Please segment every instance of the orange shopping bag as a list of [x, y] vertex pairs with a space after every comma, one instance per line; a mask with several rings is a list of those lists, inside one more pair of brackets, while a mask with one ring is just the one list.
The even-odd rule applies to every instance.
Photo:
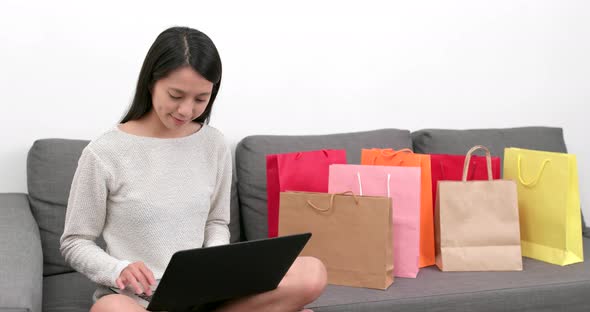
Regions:
[[391, 149], [380, 149], [375, 148], [371, 149], [362, 149], [361, 158], [361, 165], [368, 165], [394, 166], [413, 167], [421, 167], [420, 232], [420, 248], [419, 267], [423, 267], [430, 266], [435, 264], [435, 249], [432, 190], [430, 156], [422, 154], [415, 154], [409, 149], [402, 149], [398, 151]]

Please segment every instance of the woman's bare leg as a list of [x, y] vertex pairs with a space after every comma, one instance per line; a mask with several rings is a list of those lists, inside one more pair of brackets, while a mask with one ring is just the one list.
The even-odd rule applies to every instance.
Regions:
[[299, 257], [293, 264], [277, 288], [271, 291], [231, 301], [215, 311], [218, 312], [244, 311], [271, 312], [291, 312], [300, 311], [306, 305], [312, 302], [321, 295], [327, 283], [327, 275], [325, 267], [321, 261], [312, 257]]
[[145, 312], [146, 310], [134, 300], [128, 296], [117, 294], [113, 294], [102, 297], [91, 307], [90, 312], [117, 312], [121, 311], [130, 312]]
[[[306, 305], [312, 302], [322, 294], [327, 282], [327, 275], [325, 267], [320, 260], [310, 257], [299, 257], [295, 261], [275, 290], [260, 294], [234, 300], [217, 309], [216, 312], [246, 311], [254, 311], [261, 312], [265, 311], [292, 312], [300, 311]], [[124, 295], [116, 294], [101, 297], [92, 307], [90, 312], [116, 312], [120, 311], [131, 312], [145, 312], [146, 310], [134, 300]]]

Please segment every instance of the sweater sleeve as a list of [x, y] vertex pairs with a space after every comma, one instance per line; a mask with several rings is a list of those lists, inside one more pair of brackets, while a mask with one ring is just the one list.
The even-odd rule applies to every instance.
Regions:
[[107, 209], [108, 184], [112, 176], [106, 169], [98, 157], [90, 148], [86, 146], [79, 160], [77, 169], [74, 176], [69, 196], [67, 207], [64, 231], [60, 241], [60, 250], [67, 263], [79, 272], [85, 275], [96, 283], [109, 286], [116, 286], [115, 281], [119, 274], [130, 262], [125, 260], [116, 259], [108, 254], [95, 243], [97, 237], [101, 235], [104, 227]]
[[230, 206], [231, 190], [232, 168], [232, 159], [230, 149], [225, 144], [219, 154], [218, 167], [215, 187], [211, 199], [211, 206], [205, 226], [204, 241], [204, 247], [229, 244], [230, 238], [230, 234], [228, 225], [230, 220]]

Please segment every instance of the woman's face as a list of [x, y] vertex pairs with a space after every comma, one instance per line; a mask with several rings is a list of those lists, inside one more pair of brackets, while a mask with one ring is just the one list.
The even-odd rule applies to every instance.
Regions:
[[200, 116], [205, 110], [210, 100], [213, 84], [202, 76], [189, 66], [184, 66], [173, 71], [165, 77], [157, 81], [153, 87], [152, 94], [153, 111], [158, 117], [162, 124], [169, 130], [176, 130], [186, 127], [194, 119]]

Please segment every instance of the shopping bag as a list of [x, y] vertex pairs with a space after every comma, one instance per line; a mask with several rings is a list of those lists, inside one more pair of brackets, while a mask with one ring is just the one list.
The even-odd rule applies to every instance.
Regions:
[[351, 191], [356, 195], [381, 196], [390, 197], [392, 201], [393, 235], [394, 276], [399, 277], [415, 278], [419, 271], [420, 221], [420, 179], [421, 169], [417, 167], [380, 166], [358, 165], [331, 165], [329, 173], [329, 193], [337, 193]]
[[[469, 150], [465, 159], [461, 181], [439, 181], [435, 212], [436, 262], [437, 266], [443, 271], [517, 271], [522, 270], [522, 259], [520, 241], [518, 204], [516, 185], [514, 181], [508, 180], [492, 180], [491, 156], [487, 148], [480, 146], [476, 146]], [[486, 153], [486, 164], [488, 175], [488, 180], [482, 181], [467, 181], [468, 171], [471, 154], [478, 149], [484, 149]]]
[[328, 284], [383, 289], [387, 289], [393, 282], [392, 232], [391, 213], [391, 199], [384, 197], [356, 196], [349, 194], [335, 194], [304, 192], [281, 192], [280, 197], [279, 228], [279, 236], [287, 235], [311, 231], [312, 237], [301, 253], [302, 256], [312, 256], [321, 260], [327, 268], [328, 278]]
[[[464, 163], [466, 156], [464, 155], [437, 154], [430, 155], [431, 165], [432, 191], [432, 198], [436, 198], [437, 185], [438, 181], [460, 181], [462, 177]], [[467, 179], [468, 181], [477, 180], [487, 180], [488, 178], [486, 163], [486, 158], [482, 156], [472, 155], [469, 165]], [[501, 165], [501, 157], [491, 156], [492, 166], [492, 175], [493, 179], [500, 179]]]
[[519, 202], [522, 252], [523, 256], [562, 266], [583, 261], [583, 248], [582, 231], [580, 226], [581, 220], [577, 164], [575, 155], [514, 148], [506, 148], [504, 156], [504, 178], [517, 181]]
[[319, 150], [315, 151], [308, 151], [279, 154], [266, 155], [267, 177], [267, 207], [268, 237], [276, 237], [278, 230], [278, 224], [280, 192], [291, 191], [328, 192], [328, 172], [330, 164], [346, 164], [346, 150]]
[[396, 166], [413, 167], [421, 167], [420, 212], [420, 250], [419, 267], [424, 267], [434, 265], [435, 261], [433, 207], [431, 172], [431, 161], [429, 155], [415, 154], [409, 149], [404, 149], [397, 151], [390, 149], [363, 149], [361, 153], [361, 165], [368, 165]]

